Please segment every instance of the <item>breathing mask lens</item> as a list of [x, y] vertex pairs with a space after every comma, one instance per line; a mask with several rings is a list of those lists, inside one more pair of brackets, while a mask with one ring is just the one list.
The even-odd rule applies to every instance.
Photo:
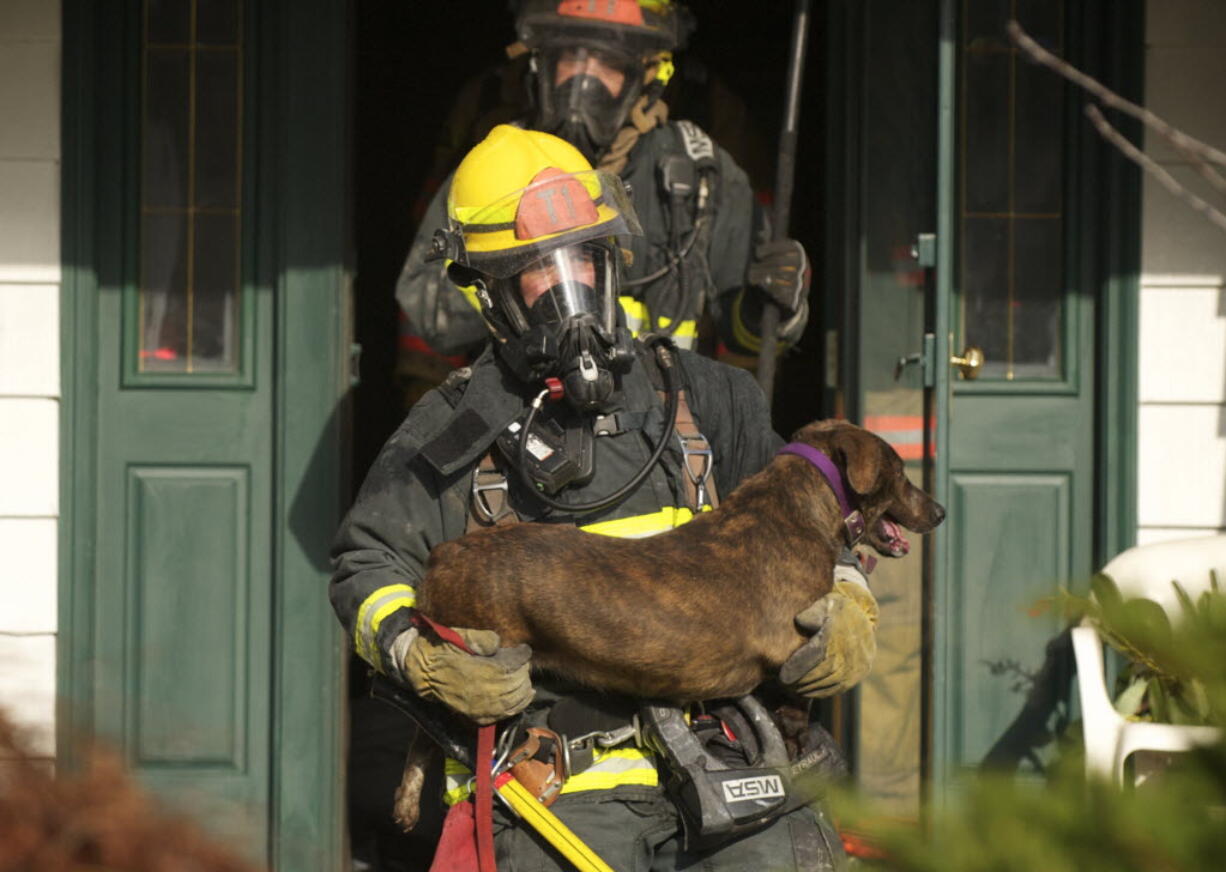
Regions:
[[617, 326], [616, 315], [614, 254], [609, 243], [586, 242], [554, 250], [531, 263], [512, 280], [518, 315], [525, 327], [524, 340], [544, 339], [551, 350], [551, 359], [539, 359], [537, 372], [541, 375], [554, 375], [562, 380], [566, 398], [576, 409], [585, 412], [597, 409], [608, 400], [614, 389], [614, 373], [625, 370], [634, 353], [629, 331]]
[[541, 76], [542, 128], [570, 141], [586, 153], [598, 151], [610, 143], [625, 121], [630, 107], [641, 91], [643, 73], [642, 62], [610, 52], [581, 47], [554, 48], [543, 50], [544, 69]]
[[588, 321], [609, 334], [614, 328], [614, 311], [607, 250], [603, 245], [582, 244], [552, 251], [523, 270], [518, 277], [520, 296], [523, 303], [526, 324], [565, 330], [571, 322]]

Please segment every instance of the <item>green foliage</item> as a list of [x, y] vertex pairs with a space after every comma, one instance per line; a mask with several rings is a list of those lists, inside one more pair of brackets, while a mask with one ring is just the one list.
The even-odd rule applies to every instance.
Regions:
[[1216, 574], [1211, 572], [1210, 588], [1193, 601], [1178, 581], [1171, 581], [1181, 609], [1173, 624], [1163, 607], [1148, 599], [1123, 599], [1111, 577], [1100, 574], [1091, 579], [1091, 596], [1081, 597], [1064, 591], [1059, 598], [1064, 611], [1072, 620], [1088, 616], [1106, 642], [1127, 658], [1128, 665], [1121, 678], [1122, 688], [1115, 705], [1124, 716], [1175, 724], [1226, 724], [1226, 610], [1226, 597], [1220, 588]]
[[1226, 800], [1226, 752], [1219, 749], [1202, 753], [1159, 786], [1123, 791], [1103, 782], [1087, 782], [1069, 765], [1044, 784], [1014, 778], [984, 775], [966, 781], [951, 807], [934, 816], [927, 830], [896, 825], [874, 836], [889, 858], [868, 867], [909, 872], [1108, 872], [1220, 869], [1226, 854], [1226, 827], [1218, 810]]
[[[932, 812], [924, 825], [883, 825], [871, 805], [847, 796], [834, 803], [842, 825], [871, 834], [872, 842], [883, 849], [888, 859], [860, 863], [860, 867], [905, 872], [1099, 872], [1213, 870], [1226, 867], [1226, 744], [1179, 756], [1177, 765], [1137, 787], [1124, 788], [1085, 778], [1079, 738], [1065, 737], [1062, 752], [1043, 780], [988, 774], [970, 775], [952, 790], [953, 799]], [[1117, 707], [1136, 716], [1161, 721], [1226, 726], [1226, 598], [1214, 577], [1211, 589], [1194, 600], [1176, 583], [1181, 611], [1173, 623], [1155, 602], [1123, 599], [1111, 579], [1101, 574], [1092, 581], [1092, 598], [1063, 593], [1058, 601], [1070, 619], [1089, 618], [1107, 641], [1130, 661]]]

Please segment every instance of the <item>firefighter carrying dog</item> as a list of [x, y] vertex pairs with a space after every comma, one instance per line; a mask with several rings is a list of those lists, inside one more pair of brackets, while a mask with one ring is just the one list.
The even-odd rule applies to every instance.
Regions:
[[[810, 804], [781, 800], [753, 819], [691, 804], [693, 781], [719, 765], [753, 769], [762, 756], [753, 730], [726, 728], [759, 720], [755, 706], [716, 701], [692, 709], [688, 722], [645, 710], [642, 701], [594, 693], [533, 672], [528, 647], [501, 648], [495, 632], [453, 627], [442, 635], [415, 621], [416, 590], [432, 547], [475, 528], [515, 522], [574, 524], [593, 534], [640, 538], [671, 528], [706, 510], [770, 460], [783, 441], [771, 430], [764, 396], [749, 373], [680, 349], [664, 334], [631, 335], [618, 301], [627, 249], [642, 239], [638, 218], [618, 175], [594, 168], [577, 148], [548, 133], [498, 126], [462, 160], [448, 190], [446, 223], [433, 239], [433, 256], [447, 262], [450, 279], [472, 288], [493, 341], [471, 367], [458, 370], [417, 404], [380, 453], [334, 542], [333, 605], [363, 659], [417, 698], [441, 704], [478, 724], [500, 723], [503, 748], [522, 748], [528, 734], [552, 737], [546, 763], [560, 767], [561, 783], [548, 786], [549, 814], [612, 869], [685, 869], [701, 858], [706, 869], [787, 868], [834, 869], [842, 862], [837, 837]], [[815, 663], [786, 690], [810, 699], [843, 692], [867, 675], [875, 650], [876, 602], [857, 572], [840, 572], [834, 591], [797, 619], [816, 636], [792, 656]], [[500, 804], [494, 808], [493, 845], [504, 868], [573, 868], [567, 860]], [[471, 803], [471, 773], [450, 761], [444, 800], [451, 805]], [[673, 750], [686, 742], [719, 763], [690, 766]], [[601, 603], [575, 602], [570, 619], [579, 622]], [[674, 627], [678, 645], [685, 645], [685, 627]], [[444, 843], [435, 863], [448, 862]]]

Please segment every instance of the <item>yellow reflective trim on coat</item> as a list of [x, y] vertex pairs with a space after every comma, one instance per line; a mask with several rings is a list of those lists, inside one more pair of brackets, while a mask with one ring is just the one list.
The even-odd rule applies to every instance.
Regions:
[[[646, 538], [680, 526], [693, 519], [693, 512], [687, 507], [667, 507], [654, 513], [600, 522], [579, 527], [584, 532], [621, 538]], [[704, 506], [703, 511], [709, 511], [711, 506]]]
[[407, 584], [400, 583], [381, 587], [370, 594], [362, 603], [358, 610], [353, 632], [355, 650], [361, 658], [382, 672], [381, 656], [377, 644], [377, 631], [385, 617], [400, 608], [412, 607], [416, 603], [415, 589]]
[[[646, 330], [652, 322], [649, 312], [645, 303], [631, 296], [619, 296], [619, 302], [626, 317], [626, 325], [633, 335], [637, 336]], [[689, 348], [697, 336], [697, 321], [684, 319], [673, 334], [674, 339], [680, 347]], [[663, 328], [672, 323], [670, 318], [660, 317], [656, 322], [656, 327]]]
[[619, 303], [626, 317], [628, 327], [636, 336], [641, 330], [642, 326], [648, 319], [646, 304], [630, 296], [618, 296]]

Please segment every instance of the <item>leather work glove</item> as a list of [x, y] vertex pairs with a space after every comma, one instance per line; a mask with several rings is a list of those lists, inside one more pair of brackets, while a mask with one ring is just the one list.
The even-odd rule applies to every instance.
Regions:
[[529, 677], [531, 649], [526, 643], [509, 648], [501, 648], [499, 635], [495, 631], [453, 628], [474, 653], [469, 653], [436, 637], [410, 630], [397, 639], [392, 650], [404, 649], [401, 672], [414, 691], [424, 699], [437, 700], [482, 726], [521, 712], [533, 698], [533, 688]]
[[792, 239], [782, 239], [760, 243], [755, 247], [753, 260], [747, 270], [747, 283], [759, 288], [782, 309], [782, 320], [786, 321], [800, 312], [803, 307], [807, 307], [807, 259], [805, 251], [800, 242]]
[[788, 658], [780, 669], [779, 680], [789, 690], [808, 698], [828, 697], [848, 690], [869, 674], [876, 652], [875, 630], [878, 618], [878, 604], [857, 569], [837, 565], [834, 586], [831, 592], [798, 614], [795, 619], [798, 628], [815, 634]]

